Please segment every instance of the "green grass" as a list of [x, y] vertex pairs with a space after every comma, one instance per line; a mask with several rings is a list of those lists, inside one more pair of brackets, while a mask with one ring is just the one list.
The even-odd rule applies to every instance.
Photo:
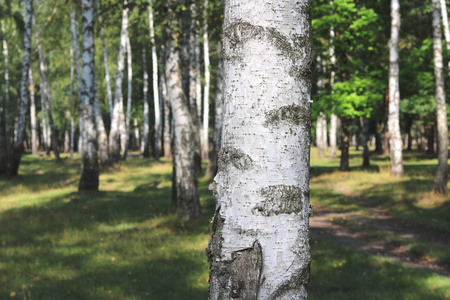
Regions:
[[[47, 300], [75, 299], [79, 300], [124, 299], [131, 300], [154, 299], [182, 300], [207, 298], [209, 264], [204, 253], [211, 231], [209, 223], [214, 210], [214, 203], [206, 180], [199, 181], [203, 218], [197, 221], [181, 223], [176, 220], [176, 213], [171, 203], [171, 162], [134, 158], [122, 163], [119, 168], [101, 173], [99, 193], [76, 193], [81, 162], [65, 159], [58, 164], [50, 158], [25, 155], [23, 159], [18, 179], [0, 179], [0, 299]], [[374, 205], [384, 207], [395, 215], [441, 228], [449, 228], [449, 199], [435, 198], [431, 193], [435, 159], [417, 160], [415, 154], [406, 160], [407, 176], [399, 179], [388, 177], [388, 160], [381, 156], [375, 158], [373, 168], [368, 171], [356, 168], [348, 173], [337, 172], [338, 160], [316, 159], [313, 155], [311, 195], [312, 202], [333, 209], [367, 215], [367, 208], [360, 206], [354, 198], [342, 195], [336, 188], [344, 188], [364, 197]], [[309, 299], [450, 299], [450, 283], [448, 278], [425, 272], [414, 271], [379, 257], [353, 252], [323, 241], [319, 242], [312, 237], [313, 259]], [[445, 251], [415, 243], [416, 250], [445, 259]], [[352, 152], [351, 165], [360, 165], [360, 153]]]

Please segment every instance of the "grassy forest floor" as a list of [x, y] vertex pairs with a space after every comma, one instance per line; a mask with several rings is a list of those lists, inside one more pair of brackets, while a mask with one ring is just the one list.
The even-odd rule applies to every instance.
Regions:
[[[123, 299], [132, 300], [153, 299], [182, 300], [207, 298], [209, 264], [204, 253], [211, 231], [209, 223], [214, 211], [214, 202], [206, 180], [199, 179], [203, 218], [194, 222], [178, 223], [171, 202], [171, 162], [131, 158], [115, 169], [101, 172], [100, 193], [76, 193], [81, 161], [65, 159], [58, 164], [50, 157], [25, 155], [23, 159], [19, 177], [12, 179], [0, 179], [0, 299], [47, 300], [75, 299], [80, 300]], [[372, 167], [367, 170], [361, 169], [361, 152], [351, 151], [351, 172], [338, 172], [339, 159], [317, 159], [312, 149], [311, 199], [315, 212], [311, 219], [311, 241], [313, 257], [311, 282], [309, 286], [310, 299], [336, 300], [367, 299], [399, 300], [450, 299], [450, 197], [436, 197], [431, 193], [437, 160], [416, 152], [405, 152], [405, 176], [401, 178], [389, 177], [389, 157], [372, 155]]]

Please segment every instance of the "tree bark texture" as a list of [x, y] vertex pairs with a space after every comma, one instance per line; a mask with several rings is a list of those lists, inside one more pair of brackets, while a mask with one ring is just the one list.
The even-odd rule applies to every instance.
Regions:
[[316, 122], [316, 143], [318, 151], [318, 157], [320, 158], [324, 158], [327, 150], [327, 124], [326, 115], [321, 112], [320, 112], [319, 116]]
[[148, 76], [147, 67], [146, 52], [144, 47], [142, 55], [143, 55], [143, 114], [143, 133], [142, 137], [143, 139], [141, 152], [142, 152], [144, 158], [150, 158], [150, 153], [149, 149], [150, 145], [149, 134], [150, 133], [149, 128], [149, 116], [150, 110], [149, 112], [148, 93]]
[[0, 22], [2, 38], [2, 52], [4, 60], [4, 97], [0, 103], [0, 135], [2, 135], [0, 138], [0, 175], [4, 174], [5, 176], [8, 172], [10, 163], [11, 145], [9, 125], [9, 107], [10, 103], [9, 86], [9, 61], [8, 44], [6, 40], [4, 21], [2, 19]]
[[338, 119], [337, 115], [333, 114], [331, 114], [330, 121], [330, 131], [329, 135], [330, 141], [330, 150], [329, 157], [332, 158], [336, 158], [337, 146], [337, 127]]
[[121, 31], [120, 46], [118, 54], [117, 72], [115, 82], [114, 104], [113, 111], [113, 118], [111, 122], [111, 128], [110, 132], [109, 141], [110, 158], [113, 163], [118, 163], [121, 157], [120, 155], [121, 145], [120, 141], [121, 139], [121, 124], [121, 115], [123, 115], [123, 108], [120, 104], [122, 103], [122, 81], [123, 77], [125, 56], [126, 46], [126, 40], [128, 28], [128, 9], [126, 6], [128, 2], [124, 0], [124, 7], [122, 15], [122, 26]]
[[433, 14], [432, 20], [433, 32], [433, 45], [434, 63], [435, 85], [435, 97], [437, 104], [437, 120], [438, 158], [438, 164], [435, 177], [435, 193], [440, 194], [446, 194], [447, 190], [448, 172], [447, 174], [448, 146], [448, 137], [447, 116], [444, 83], [443, 68], [442, 47], [442, 43], [440, 19], [440, 7], [439, 0], [432, 0]]
[[53, 119], [51, 100], [51, 93], [49, 83], [47, 79], [47, 72], [45, 66], [45, 60], [41, 45], [40, 44], [39, 32], [36, 26], [34, 15], [32, 21], [34, 28], [34, 32], [39, 61], [40, 77], [39, 75], [41, 86], [41, 93], [43, 93], [44, 97], [48, 120], [48, 124], [50, 128], [50, 139], [55, 158], [58, 162], [60, 159], [58, 146], [58, 142], [57, 131]]
[[99, 99], [98, 94], [98, 88], [95, 73], [94, 75], [94, 109], [95, 121], [98, 138], [98, 153], [100, 160], [101, 166], [110, 166], [109, 152], [108, 143], [108, 138], [105, 127], [101, 112]]
[[126, 40], [127, 58], [127, 75], [128, 79], [127, 98], [127, 105], [125, 125], [125, 145], [124, 150], [123, 157], [124, 161], [127, 157], [128, 152], [130, 145], [130, 125], [131, 113], [132, 91], [132, 57], [131, 46], [128, 32], [127, 34]]
[[225, 8], [223, 45], [224, 71], [224, 118], [221, 150], [219, 154], [219, 170], [211, 186], [217, 202], [213, 225], [213, 233], [207, 249], [210, 266], [210, 280], [209, 299], [307, 299], [306, 286], [309, 280], [310, 253], [308, 228], [309, 216], [310, 94], [311, 90], [313, 54], [310, 12], [310, 1], [225, 0]]
[[204, 57], [205, 79], [205, 83], [203, 99], [203, 118], [202, 145], [202, 159], [208, 159], [209, 145], [209, 105], [210, 83], [210, 66], [209, 47], [208, 24], [208, 10], [209, 0], [204, 0], [204, 15], [203, 38], [203, 53]]
[[400, 9], [399, 0], [391, 0], [391, 38], [389, 46], [390, 54], [389, 83], [389, 108], [388, 123], [390, 142], [391, 175], [396, 176], [403, 176], [402, 141], [400, 129], [400, 101], [399, 78], [399, 69], [398, 58], [399, 60], [398, 46], [400, 27]]
[[[210, 153], [209, 164], [207, 171], [206, 178], [212, 178], [216, 175], [217, 171], [217, 167], [218, 154], [221, 148], [221, 140], [223, 121], [223, 61], [222, 54], [220, 54], [218, 65], [216, 84], [215, 114], [214, 132], [213, 141], [213, 147]], [[220, 44], [218, 49], [221, 49]]]
[[154, 31], [153, 8], [152, 4], [152, 0], [149, 0], [150, 5], [149, 8], [149, 15], [150, 37], [152, 45], [151, 52], [152, 50], [152, 71], [153, 93], [153, 98], [155, 117], [155, 127], [154, 156], [156, 160], [159, 160], [161, 153], [162, 131], [162, 123], [160, 103], [159, 95], [158, 82], [158, 62], [157, 58], [155, 38]]
[[33, 7], [32, 0], [27, 0], [25, 3], [25, 8], [26, 10], [24, 22], [25, 26], [24, 39], [24, 46], [20, 90], [20, 98], [17, 134], [16, 135], [14, 141], [12, 157], [12, 162], [10, 170], [10, 174], [13, 176], [17, 176], [23, 151], [23, 143], [25, 134], [26, 120], [26, 116], [28, 105], [28, 92], [27, 88], [28, 78], [28, 71], [30, 67], [31, 38]]
[[31, 138], [32, 154], [34, 155], [38, 154], [39, 141], [38, 140], [38, 131], [36, 115], [35, 94], [35, 88], [33, 80], [32, 69], [30, 65], [29, 72], [29, 82], [30, 104], [30, 112], [31, 134]]
[[82, 18], [83, 46], [82, 61], [83, 65], [82, 74], [81, 112], [83, 123], [82, 138], [83, 142], [81, 176], [79, 184], [79, 191], [98, 191], [99, 181], [98, 149], [97, 134], [94, 110], [95, 100], [96, 85], [95, 74], [95, 55], [94, 32], [94, 11], [93, 0], [82, 0]]
[[172, 114], [171, 113], [170, 101], [168, 96], [167, 87], [165, 76], [165, 74], [161, 74], [160, 79], [162, 98], [164, 119], [163, 138], [164, 158], [172, 158], [171, 141], [171, 123], [172, 125], [171, 118]]
[[113, 106], [112, 93], [110, 81], [110, 76], [108, 64], [108, 59], [106, 45], [105, 40], [105, 36], [103, 22], [101, 14], [99, 0], [96, 1], [97, 7], [97, 11], [98, 19], [100, 27], [100, 32], [102, 44], [105, 75], [107, 93], [108, 99], [108, 103], [110, 115], [110, 120], [114, 119], [113, 118]]
[[172, 110], [173, 122], [173, 145], [172, 149], [173, 153], [176, 194], [178, 213], [179, 220], [186, 220], [195, 219], [201, 216], [201, 209], [199, 199], [197, 183], [197, 176], [195, 158], [195, 145], [194, 141], [195, 137], [194, 126], [189, 108], [188, 100], [183, 88], [181, 75], [180, 52], [177, 41], [172, 39], [175, 32], [173, 21], [179, 19], [179, 15], [173, 7], [177, 5], [176, 1], [168, 0], [169, 14], [173, 15], [169, 23], [166, 46], [166, 77], [169, 97]]
[[[69, 92], [69, 96], [70, 106], [74, 108], [73, 101], [73, 88], [74, 66], [74, 58], [73, 43], [71, 43], [70, 46], [70, 75]], [[73, 114], [69, 108], [70, 120], [70, 159], [73, 160], [74, 150], [74, 148], [75, 122]]]

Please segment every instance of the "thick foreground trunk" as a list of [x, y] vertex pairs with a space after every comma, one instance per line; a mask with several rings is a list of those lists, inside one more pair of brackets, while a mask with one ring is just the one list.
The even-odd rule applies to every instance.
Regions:
[[310, 27], [310, 1], [226, 0], [225, 5], [224, 32], [224, 118], [221, 150], [219, 154], [219, 169], [212, 186], [217, 203], [213, 226], [213, 233], [207, 249], [210, 266], [209, 300], [228, 299], [307, 299], [306, 286], [309, 280], [310, 257], [308, 227], [310, 209], [309, 201], [310, 108], [311, 66], [313, 61], [312, 38]]

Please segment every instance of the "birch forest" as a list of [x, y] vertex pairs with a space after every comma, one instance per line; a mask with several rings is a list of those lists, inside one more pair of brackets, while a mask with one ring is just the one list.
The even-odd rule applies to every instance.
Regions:
[[450, 60], [449, 0], [0, 0], [0, 299], [208, 299], [212, 300], [233, 299], [450, 299], [450, 196], [448, 192]]

